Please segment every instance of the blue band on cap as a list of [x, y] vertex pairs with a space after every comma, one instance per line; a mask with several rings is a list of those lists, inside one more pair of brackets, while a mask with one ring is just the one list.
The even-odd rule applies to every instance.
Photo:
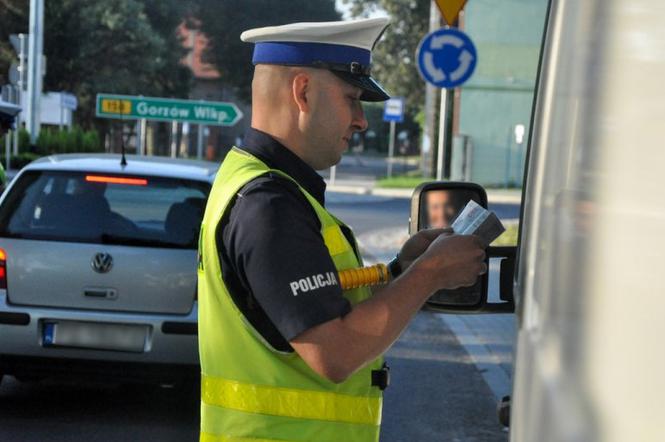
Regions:
[[253, 64], [265, 63], [266, 64], [276, 64], [297, 65], [306, 66], [318, 61], [332, 63], [346, 63], [357, 62], [365, 66], [370, 65], [371, 55], [371, 51], [351, 46], [321, 43], [297, 42], [260, 42], [255, 44], [253, 59]]

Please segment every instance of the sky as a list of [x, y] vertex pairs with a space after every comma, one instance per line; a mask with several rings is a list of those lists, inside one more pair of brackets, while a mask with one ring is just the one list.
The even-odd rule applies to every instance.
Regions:
[[350, 5], [346, 4], [344, 4], [342, 0], [336, 0], [336, 9], [342, 13], [342, 18], [345, 19], [349, 19], [350, 17], [349, 10], [350, 12]]
[[[351, 19], [350, 12], [349, 14], [350, 9], [350, 5], [348, 4], [344, 4], [342, 0], [336, 0], [336, 9], [342, 13], [342, 18], [345, 20]], [[369, 17], [381, 16], [385, 16], [386, 14], [381, 11], [375, 11], [370, 14]]]

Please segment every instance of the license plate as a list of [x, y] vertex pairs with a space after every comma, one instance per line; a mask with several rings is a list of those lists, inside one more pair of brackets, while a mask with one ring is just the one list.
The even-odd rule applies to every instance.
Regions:
[[70, 321], [44, 321], [43, 326], [43, 346], [48, 347], [66, 347], [135, 352], [143, 352], [148, 334], [148, 326], [144, 325], [101, 323]]

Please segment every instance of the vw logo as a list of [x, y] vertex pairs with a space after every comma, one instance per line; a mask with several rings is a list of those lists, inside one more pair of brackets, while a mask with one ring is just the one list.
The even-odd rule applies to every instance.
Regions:
[[91, 262], [91, 267], [92, 265], [93, 270], [99, 273], [106, 273], [110, 271], [113, 265], [113, 259], [111, 255], [107, 253], [97, 253], [93, 258]]

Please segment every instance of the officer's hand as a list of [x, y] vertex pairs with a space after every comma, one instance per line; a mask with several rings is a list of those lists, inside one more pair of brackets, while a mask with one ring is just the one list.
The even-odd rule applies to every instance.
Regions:
[[484, 261], [485, 257], [484, 247], [480, 239], [473, 235], [452, 235], [444, 234], [437, 237], [414, 264], [429, 278], [433, 278], [434, 285], [439, 289], [451, 289], [474, 285], [479, 275], [487, 272], [487, 267]]
[[453, 233], [453, 229], [448, 228], [444, 229], [428, 229], [422, 230], [411, 236], [403, 245], [399, 253], [399, 261], [403, 272], [419, 257], [423, 254], [434, 240], [443, 234], [450, 235]]

